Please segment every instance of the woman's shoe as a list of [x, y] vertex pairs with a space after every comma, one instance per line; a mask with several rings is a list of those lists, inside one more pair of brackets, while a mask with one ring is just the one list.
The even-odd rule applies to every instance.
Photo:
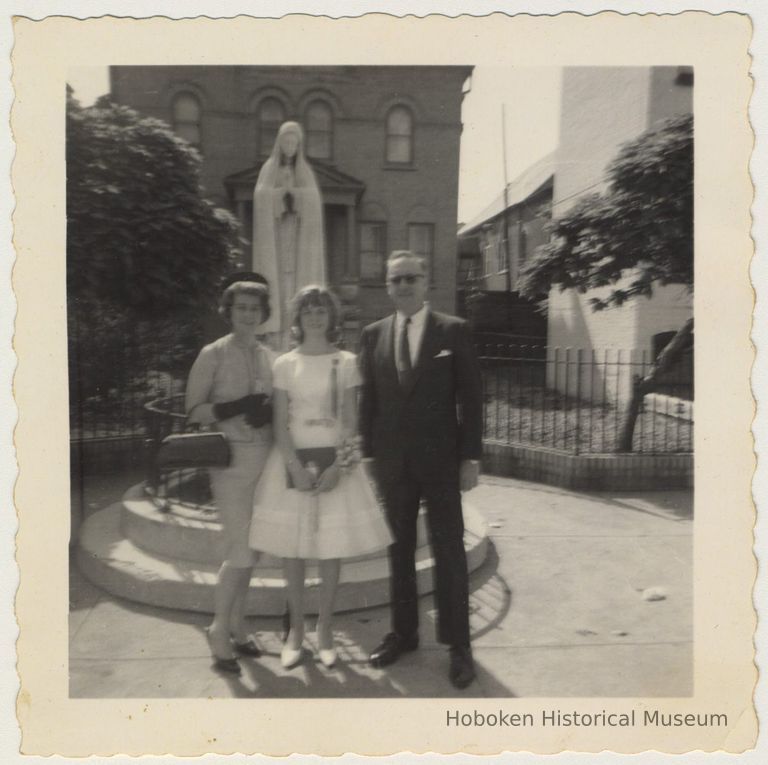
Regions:
[[262, 654], [262, 651], [253, 636], [248, 636], [247, 640], [243, 642], [237, 642], [233, 635], [232, 640], [232, 644], [234, 648], [239, 654], [255, 658], [259, 658]]
[[286, 642], [281, 651], [281, 664], [284, 669], [291, 669], [300, 664], [303, 658], [303, 649], [301, 646], [297, 649], [290, 648]]
[[320, 636], [323, 631], [319, 620], [316, 626], [316, 631], [318, 638], [318, 655], [322, 664], [327, 668], [332, 668], [336, 662], [337, 658], [337, 654], [335, 649], [333, 646], [333, 635], [332, 630], [328, 632], [330, 647], [323, 649]]
[[213, 667], [218, 671], [230, 674], [241, 675], [241, 669], [236, 657], [222, 657], [217, 655], [213, 646], [210, 628], [206, 627], [204, 631], [209, 644], [213, 660]]
[[237, 659], [235, 658], [219, 658], [215, 656], [214, 657], [213, 667], [218, 671], [231, 674], [240, 675], [241, 673], [241, 668]]

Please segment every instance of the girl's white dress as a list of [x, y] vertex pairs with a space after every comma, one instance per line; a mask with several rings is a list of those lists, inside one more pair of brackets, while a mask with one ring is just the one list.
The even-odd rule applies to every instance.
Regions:
[[[335, 489], [314, 495], [288, 487], [288, 475], [281, 452], [275, 447], [270, 455], [256, 490], [249, 542], [251, 548], [282, 557], [312, 559], [346, 558], [367, 554], [387, 547], [393, 539], [362, 466], [358, 464], [348, 472], [343, 472]], [[343, 391], [359, 386], [361, 382], [354, 354], [344, 351], [316, 356], [306, 355], [294, 350], [278, 358], [273, 368], [273, 387], [287, 392], [289, 406], [289, 432], [296, 449], [338, 445], [342, 437], [341, 404]]]

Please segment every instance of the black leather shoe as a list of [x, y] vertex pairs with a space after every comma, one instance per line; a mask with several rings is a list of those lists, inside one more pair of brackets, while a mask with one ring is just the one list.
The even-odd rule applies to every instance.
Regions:
[[453, 686], [459, 689], [464, 689], [472, 683], [476, 676], [470, 647], [451, 646], [450, 651], [450, 659], [449, 678]]
[[236, 641], [233, 637], [232, 644], [234, 648], [239, 654], [256, 658], [258, 658], [263, 654], [255, 639], [250, 635], [247, 640], [241, 643]]
[[241, 668], [236, 658], [225, 658], [213, 657], [213, 666], [215, 670], [224, 673], [239, 675], [241, 674]]
[[403, 653], [416, 650], [418, 648], [419, 640], [418, 635], [414, 635], [407, 637], [403, 637], [393, 632], [387, 634], [382, 642], [371, 654], [369, 658], [369, 662], [373, 667], [380, 668], [393, 664], [399, 657]]
[[213, 661], [213, 668], [219, 672], [237, 675], [241, 674], [241, 668], [239, 663], [235, 657], [225, 657], [217, 656], [213, 646], [211, 635], [209, 627], [205, 627], [204, 631], [211, 650]]

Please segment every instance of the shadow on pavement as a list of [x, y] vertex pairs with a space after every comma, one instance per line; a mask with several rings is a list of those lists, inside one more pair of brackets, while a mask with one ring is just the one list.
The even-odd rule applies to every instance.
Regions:
[[471, 574], [469, 583], [470, 591], [469, 603], [471, 639], [475, 640], [490, 631], [497, 628], [506, 618], [512, 606], [512, 591], [504, 578], [498, 574], [499, 559], [497, 549], [490, 539], [485, 562]]

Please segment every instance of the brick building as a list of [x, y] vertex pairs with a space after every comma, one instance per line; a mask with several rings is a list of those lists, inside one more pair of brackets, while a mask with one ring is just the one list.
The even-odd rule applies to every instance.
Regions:
[[[554, 174], [554, 154], [548, 154], [527, 169], [517, 178], [508, 184], [506, 195], [502, 193], [487, 207], [458, 231], [461, 240], [476, 240], [477, 260], [468, 276], [484, 290], [493, 291], [515, 291], [520, 270], [535, 249], [547, 241], [545, 226], [551, 212]], [[506, 223], [506, 244], [503, 238]]]
[[203, 158], [202, 179], [206, 195], [219, 205], [231, 209], [241, 221], [243, 239], [251, 240], [253, 188], [261, 165], [268, 156], [280, 124], [291, 118], [304, 125], [307, 154], [316, 172], [324, 203], [326, 254], [330, 285], [359, 310], [361, 324], [379, 317], [391, 310], [384, 288], [384, 260], [391, 249], [409, 248], [426, 256], [430, 264], [431, 302], [438, 310], [455, 310], [457, 241], [456, 234], [461, 107], [464, 85], [473, 68], [466, 66], [321, 66], [297, 67], [222, 66], [111, 66], [110, 87], [113, 100], [165, 121], [200, 150]]
[[[554, 154], [549, 154], [533, 164], [507, 186], [506, 194], [502, 192], [493, 202], [459, 230], [462, 253], [471, 265], [464, 266], [468, 284], [482, 291], [483, 295], [469, 306], [467, 312], [473, 325], [478, 329], [503, 331], [520, 336], [543, 341], [546, 331], [546, 319], [532, 301], [524, 299], [519, 295], [517, 283], [521, 269], [539, 245], [546, 243], [548, 236], [546, 225], [551, 214], [554, 176]], [[474, 252], [474, 260], [468, 260]]]

